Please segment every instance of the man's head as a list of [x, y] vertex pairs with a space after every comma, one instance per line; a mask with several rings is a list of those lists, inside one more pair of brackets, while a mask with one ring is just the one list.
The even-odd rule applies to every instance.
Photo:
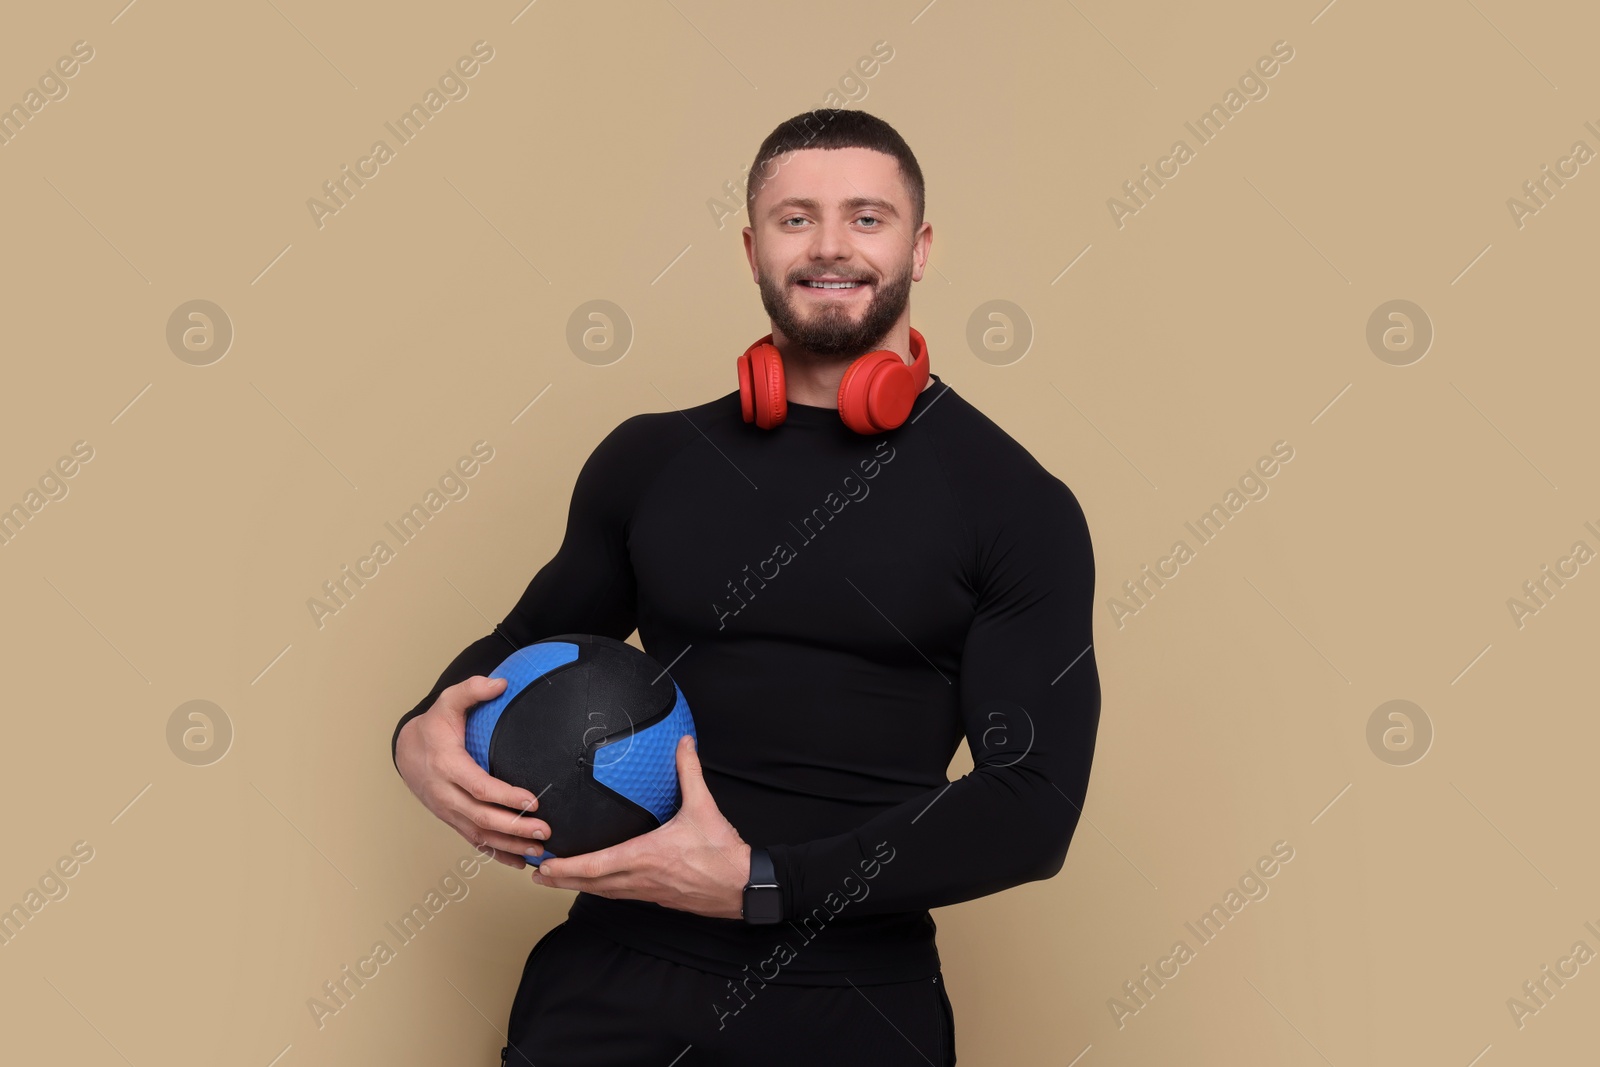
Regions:
[[750, 225], [744, 229], [746, 251], [777, 341], [784, 339], [815, 355], [852, 359], [877, 347], [890, 330], [908, 318], [910, 285], [921, 278], [931, 242], [931, 225], [924, 222], [924, 180], [913, 153], [894, 129], [872, 115], [856, 110], [820, 109], [782, 122], [762, 143], [750, 172], [747, 201]]

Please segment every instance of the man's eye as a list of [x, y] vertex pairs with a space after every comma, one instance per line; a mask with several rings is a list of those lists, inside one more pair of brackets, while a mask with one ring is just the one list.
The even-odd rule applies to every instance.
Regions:
[[784, 225], [791, 223], [802, 223], [807, 220], [801, 217], [792, 217], [787, 219], [783, 220]]
[[[863, 216], [859, 221], [876, 223], [882, 221], [875, 217], [869, 216]], [[868, 227], [872, 229], [876, 227]]]

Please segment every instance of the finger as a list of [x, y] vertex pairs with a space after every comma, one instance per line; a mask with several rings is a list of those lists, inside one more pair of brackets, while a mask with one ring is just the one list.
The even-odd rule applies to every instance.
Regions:
[[544, 872], [553, 877], [568, 877], [581, 880], [591, 880], [624, 873], [631, 869], [629, 861], [636, 848], [629, 848], [636, 838], [616, 846], [578, 855], [547, 859], [540, 865], [542, 869], [553, 863], [554, 867]]
[[[457, 828], [459, 834], [481, 853], [495, 853], [497, 859], [501, 856], [512, 856], [523, 858], [530, 856], [537, 858], [543, 856], [543, 847], [538, 843], [497, 834], [487, 833], [469, 823]], [[520, 867], [524, 864], [513, 864]]]
[[525, 857], [521, 853], [497, 849], [485, 844], [478, 844], [473, 846], [481, 864], [492, 860], [516, 868], [524, 867], [529, 865]]
[[520, 812], [512, 812], [495, 805], [486, 805], [477, 803], [463, 794], [460, 798], [462, 805], [458, 809], [475, 823], [487, 830], [491, 830], [519, 838], [541, 841], [547, 840], [551, 832], [550, 826], [544, 821]]
[[544, 841], [551, 836], [551, 827], [546, 821], [519, 811], [511, 811], [498, 805], [480, 802], [465, 791], [451, 784], [444, 799], [444, 806], [483, 828], [523, 839]]
[[529, 866], [525, 858], [520, 854], [493, 849], [492, 854], [494, 860], [515, 869], [519, 869]]
[[457, 789], [441, 806], [443, 812], [460, 819], [483, 835], [495, 835], [520, 847], [524, 852], [531, 851], [532, 844], [546, 842], [552, 834], [547, 823], [490, 805], [480, 804]]
[[476, 849], [491, 848], [497, 852], [503, 852], [508, 854], [542, 856], [543, 847], [536, 842], [485, 830], [464, 818], [458, 817], [447, 820], [454, 829]]
[[605, 896], [628, 895], [636, 890], [635, 880], [627, 874], [614, 874], [593, 878], [547, 873], [546, 868], [553, 860], [546, 860], [532, 870], [532, 880], [537, 884], [550, 888], [565, 889]]
[[444, 777], [480, 802], [499, 805], [520, 813], [535, 811], [538, 807], [538, 797], [530, 790], [514, 786], [490, 775], [482, 769], [463, 746], [459, 751], [454, 751], [445, 759], [443, 769]]

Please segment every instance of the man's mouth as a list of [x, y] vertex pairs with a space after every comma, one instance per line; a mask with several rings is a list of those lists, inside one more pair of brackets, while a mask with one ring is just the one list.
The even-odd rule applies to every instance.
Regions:
[[803, 279], [798, 284], [807, 288], [830, 290], [846, 290], [864, 287], [868, 284], [864, 281], [848, 280], [807, 280]]

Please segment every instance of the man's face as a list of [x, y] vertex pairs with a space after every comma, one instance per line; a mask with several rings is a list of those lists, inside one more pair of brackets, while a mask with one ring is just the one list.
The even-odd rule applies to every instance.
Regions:
[[752, 207], [752, 225], [743, 230], [747, 255], [775, 334], [815, 354], [852, 359], [873, 349], [908, 314], [910, 284], [921, 279], [931, 241], [931, 223], [911, 231], [913, 206], [896, 158], [869, 148], [803, 149], [770, 161], [763, 169], [771, 177], [751, 176], [760, 184]]

